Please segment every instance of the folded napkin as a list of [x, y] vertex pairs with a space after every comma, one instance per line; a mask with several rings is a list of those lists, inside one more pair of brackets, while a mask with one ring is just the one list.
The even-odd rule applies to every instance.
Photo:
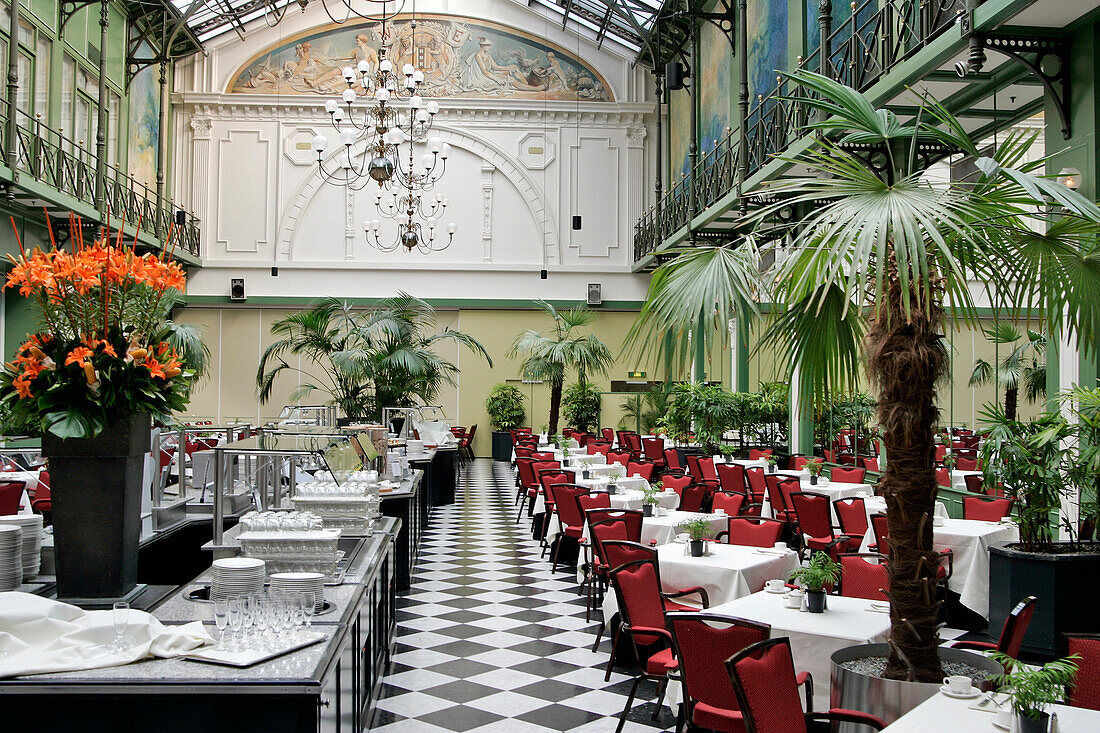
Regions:
[[122, 665], [150, 657], [165, 658], [179, 656], [213, 641], [200, 621], [178, 626], [166, 626], [146, 612], [133, 609], [128, 611], [125, 640], [128, 647], [118, 654], [111, 651], [115, 636], [112, 611], [85, 611], [75, 606], [21, 592], [0, 592], [0, 678], [33, 674], [91, 669]]

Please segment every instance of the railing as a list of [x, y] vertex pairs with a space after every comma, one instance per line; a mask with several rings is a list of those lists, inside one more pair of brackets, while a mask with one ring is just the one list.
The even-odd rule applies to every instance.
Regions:
[[[76, 142], [20, 110], [16, 113], [18, 146], [17, 168], [20, 176], [26, 176], [89, 205], [96, 206], [96, 156], [80, 142]], [[129, 177], [115, 166], [107, 165], [105, 176], [105, 200], [113, 222], [125, 221], [163, 241], [166, 237], [174, 219], [173, 208], [168, 200], [159, 205], [155, 191]], [[173, 227], [173, 239], [176, 248], [197, 256], [199, 252], [198, 220], [188, 216], [188, 222], [183, 227]], [[5, 152], [9, 149], [7, 115], [0, 112], [0, 145]]]
[[[837, 25], [829, 35], [827, 73], [833, 78], [862, 91], [876, 83], [888, 70], [926, 46], [954, 23], [965, 8], [966, 0], [865, 0], [854, 8], [850, 17]], [[661, 243], [690, 222], [693, 217], [732, 191], [738, 184], [737, 169], [739, 161], [738, 130], [733, 130], [713, 149], [704, 153], [686, 177], [675, 183], [656, 205], [643, 214], [635, 228], [634, 248], [636, 261], [655, 252]], [[799, 98], [807, 93], [783, 78], [769, 94], [758, 96], [746, 119], [746, 175], [751, 176], [804, 135], [805, 128], [810, 119], [809, 111]], [[802, 67], [816, 72], [821, 70], [820, 49], [816, 49], [802, 61]], [[691, 186], [695, 187], [695, 205], [692, 209]]]

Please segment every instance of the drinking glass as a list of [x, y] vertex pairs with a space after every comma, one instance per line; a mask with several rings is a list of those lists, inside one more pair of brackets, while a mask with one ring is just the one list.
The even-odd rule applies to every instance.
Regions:
[[229, 626], [232, 633], [232, 640], [230, 644], [230, 651], [237, 651], [239, 648], [239, 634], [241, 630], [243, 621], [240, 596], [233, 595], [228, 598], [227, 603]]
[[252, 628], [254, 624], [254, 617], [253, 613], [255, 608], [251, 595], [241, 596], [241, 605], [242, 627], [243, 630], [242, 639], [243, 646], [245, 650], [251, 649], [253, 644], [253, 639]]
[[113, 604], [113, 621], [115, 638], [112, 652], [117, 654], [126, 650], [129, 646], [124, 642], [126, 633], [130, 605], [124, 601], [120, 601]]
[[296, 593], [291, 596], [289, 607], [289, 613], [290, 617], [288, 626], [292, 638], [299, 633], [304, 623], [304, 615], [302, 593]]
[[315, 612], [316, 597], [314, 592], [305, 592], [301, 594], [301, 606], [303, 615], [305, 630], [309, 633]]
[[218, 599], [213, 601], [213, 611], [214, 621], [218, 631], [218, 638], [217, 649], [223, 649], [225, 630], [228, 623], [228, 605], [226, 599]]

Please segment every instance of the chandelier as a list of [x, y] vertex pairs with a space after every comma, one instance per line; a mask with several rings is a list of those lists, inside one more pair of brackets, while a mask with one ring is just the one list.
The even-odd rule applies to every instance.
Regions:
[[[359, 192], [373, 182], [379, 187], [375, 203], [381, 217], [398, 222], [396, 240], [382, 240], [379, 218], [364, 222], [368, 244], [387, 253], [403, 247], [425, 253], [445, 249], [453, 239], [455, 224], [447, 225], [447, 240], [435, 237], [438, 220], [447, 206], [447, 199], [441, 195], [425, 199], [445, 173], [452, 146], [429, 134], [440, 108], [436, 101], [424, 99], [419, 92], [426, 75], [408, 62], [397, 72], [383, 45], [378, 52], [378, 62], [375, 68], [365, 59], [341, 70], [347, 86], [340, 101], [329, 99], [324, 106], [344, 148], [335, 155], [328, 166], [324, 158], [329, 141], [322, 135], [316, 135], [313, 140], [319, 171], [324, 180]], [[367, 142], [362, 156], [353, 155], [352, 148], [361, 137]], [[362, 108], [354, 106], [361, 99], [367, 103]], [[383, 18], [383, 38], [387, 37]], [[410, 22], [415, 32], [415, 18]]]

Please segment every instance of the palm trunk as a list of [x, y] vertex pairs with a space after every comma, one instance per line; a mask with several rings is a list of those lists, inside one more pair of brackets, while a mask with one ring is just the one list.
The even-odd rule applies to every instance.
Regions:
[[551, 384], [549, 427], [549, 435], [556, 435], [558, 431], [558, 421], [563, 388], [563, 380], [554, 379]]
[[942, 341], [944, 317], [938, 293], [934, 297], [937, 303], [924, 311], [919, 304], [920, 294], [913, 292], [909, 313], [903, 312], [900, 286], [893, 271], [865, 340], [869, 374], [879, 391], [877, 414], [887, 455], [886, 470], [878, 485], [886, 500], [889, 530], [891, 623], [891, 651], [885, 674], [886, 678], [938, 682], [944, 677], [938, 656], [937, 620], [939, 607], [936, 597], [937, 556], [933, 548], [932, 518], [938, 489], [934, 469], [934, 430], [940, 414], [935, 404], [935, 386], [945, 373], [948, 359]]
[[1016, 420], [1018, 399], [1018, 386], [1006, 387], [1005, 400], [1005, 415], [1008, 420]]

